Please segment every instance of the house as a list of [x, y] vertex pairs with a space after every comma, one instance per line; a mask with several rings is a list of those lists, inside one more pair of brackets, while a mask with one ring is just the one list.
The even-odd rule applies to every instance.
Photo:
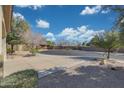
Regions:
[[11, 31], [11, 24], [12, 10], [12, 6], [10, 5], [2, 5], [4, 6], [0, 6], [0, 77], [4, 76], [3, 75], [2, 73], [3, 69], [3, 63], [5, 62], [6, 58], [6, 36], [7, 34], [6, 33], [10, 31]]

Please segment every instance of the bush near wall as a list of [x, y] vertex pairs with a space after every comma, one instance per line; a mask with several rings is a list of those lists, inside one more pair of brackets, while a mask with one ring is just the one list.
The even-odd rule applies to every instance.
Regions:
[[3, 62], [3, 57], [4, 56], [0, 55], [0, 68], [1, 68], [3, 64], [2, 60]]
[[0, 80], [2, 78], [3, 72], [3, 57], [4, 56], [0, 55]]
[[12, 74], [11, 75], [6, 77], [0, 81], [0, 87], [7, 88], [32, 88], [37, 87], [38, 78], [37, 73], [35, 70], [25, 70], [23, 71], [22, 71]]

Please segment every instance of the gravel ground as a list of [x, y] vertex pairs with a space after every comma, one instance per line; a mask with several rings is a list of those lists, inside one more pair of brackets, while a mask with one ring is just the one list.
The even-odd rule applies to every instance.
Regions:
[[[39, 79], [38, 87], [44, 88], [43, 87], [48, 88], [46, 87], [53, 88], [51, 87], [58, 88], [83, 88], [102, 87], [102, 88], [107, 87], [105, 88], [112, 87], [114, 88], [119, 87], [124, 87], [124, 68], [123, 70], [124, 64], [123, 62], [124, 58], [124, 54], [117, 53], [115, 54], [111, 54], [112, 59], [115, 59], [116, 61], [116, 62], [111, 64], [107, 64], [107, 66], [100, 66], [98, 61], [96, 61], [96, 58], [101, 58], [103, 54], [102, 52], [96, 52], [73, 50], [51, 50], [47, 51], [43, 51], [36, 56], [26, 57], [18, 56], [14, 56], [14, 58], [9, 58], [4, 64], [4, 75], [6, 76], [15, 72], [27, 69], [34, 69], [38, 71], [41, 71], [47, 69], [58, 67], [64, 67], [65, 69], [55, 73], [49, 75]], [[113, 67], [122, 67], [121, 69], [113, 70], [110, 69], [111, 65], [113, 65]]]
[[47, 76], [40, 79], [39, 78], [39, 82], [38, 86], [41, 88], [124, 88], [124, 69], [112, 70], [106, 66], [99, 66], [99, 65], [95, 63], [96, 64], [91, 64], [90, 62], [89, 66], [87, 62], [87, 65], [85, 64], [76, 67], [75, 65], [75, 67], [64, 70], [58, 72]]

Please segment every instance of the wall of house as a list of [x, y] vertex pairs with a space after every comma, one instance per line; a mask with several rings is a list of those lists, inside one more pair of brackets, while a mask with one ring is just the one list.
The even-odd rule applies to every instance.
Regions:
[[3, 13], [3, 8], [4, 7], [0, 6], [0, 77], [3, 77], [3, 71], [4, 67], [3, 69], [4, 63], [6, 60], [6, 27]]
[[3, 17], [2, 6], [0, 6], [0, 56], [2, 53], [2, 19]]
[[3, 68], [3, 61], [2, 48], [2, 23], [3, 17], [2, 6], [0, 6], [0, 79], [2, 77], [3, 73], [2, 74]]
[[0, 43], [1, 41], [0, 48], [0, 53], [3, 57], [3, 61], [7, 60], [6, 59], [6, 27], [4, 18], [2, 6], [0, 6], [1, 10], [0, 8], [1, 16], [0, 20], [1, 18], [0, 23], [0, 29], [1, 27], [0, 35], [1, 33], [0, 38]]

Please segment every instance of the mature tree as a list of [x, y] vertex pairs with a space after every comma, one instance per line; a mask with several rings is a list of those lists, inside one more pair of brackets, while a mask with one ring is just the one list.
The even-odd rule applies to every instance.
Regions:
[[23, 36], [25, 44], [29, 46], [31, 49], [36, 48], [36, 47], [41, 45], [42, 44], [46, 44], [46, 41], [44, 37], [40, 34], [35, 32], [35, 33], [31, 31], [27, 31], [29, 32], [26, 32]]
[[11, 32], [7, 33], [7, 38], [6, 42], [10, 45], [11, 45], [11, 51], [14, 52], [14, 45], [15, 45], [23, 43], [23, 37], [24, 33], [28, 31], [29, 30], [29, 26], [27, 22], [23, 19], [20, 17], [13, 17], [12, 20], [12, 26], [11, 24], [12, 27]]
[[112, 9], [118, 13], [118, 15], [115, 26], [114, 27], [121, 32], [119, 34], [120, 40], [122, 45], [124, 45], [124, 6], [116, 6], [113, 8], [112, 6]]
[[120, 46], [119, 40], [118, 33], [113, 31], [108, 31], [110, 32], [104, 32], [106, 33], [96, 35], [92, 40], [91, 43], [97, 47], [103, 48], [105, 51], [106, 53], [107, 51], [107, 59], [111, 58], [110, 57], [110, 54], [112, 51]]
[[7, 40], [6, 38], [7, 44], [11, 45], [11, 51], [9, 52], [13, 53], [14, 51], [14, 45], [20, 44], [22, 42], [21, 37], [19, 34], [12, 31], [13, 32], [9, 32], [7, 35]]
[[13, 17], [12, 20], [12, 29], [11, 30], [12, 32], [17, 34], [21, 36], [20, 37], [23, 41], [23, 35], [27, 32], [28, 32], [30, 28], [29, 25], [26, 20], [21, 18], [20, 16], [15, 16], [17, 17]]
[[117, 21], [117, 24], [116, 24], [119, 29], [120, 33], [120, 40], [122, 45], [124, 45], [124, 8], [122, 8], [118, 10], [120, 14]]
[[22, 33], [28, 31], [29, 31], [29, 25], [26, 20], [23, 19], [17, 16], [18, 17], [13, 17], [12, 20], [12, 31], [16, 31], [20, 33]]
[[103, 9], [109, 9], [117, 13], [118, 15], [115, 21], [115, 24], [113, 25], [113, 29], [117, 29], [115, 30], [119, 31], [119, 36], [121, 43], [122, 47], [124, 44], [124, 6], [122, 5], [110, 5], [108, 6], [103, 6]]

